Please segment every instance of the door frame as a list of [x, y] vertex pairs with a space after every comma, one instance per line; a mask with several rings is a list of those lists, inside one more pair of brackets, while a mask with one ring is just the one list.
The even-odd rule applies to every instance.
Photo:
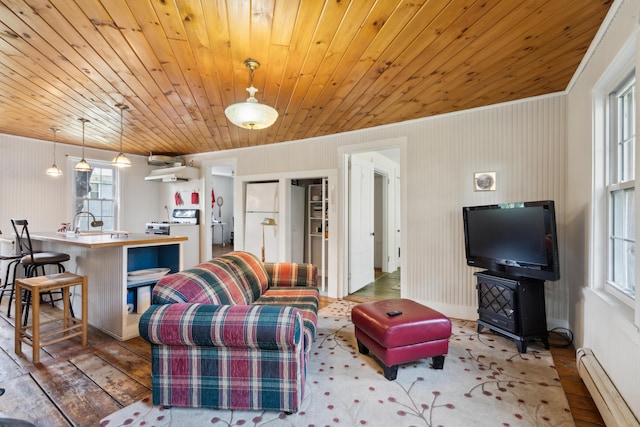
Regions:
[[[403, 171], [407, 171], [407, 137], [397, 137], [339, 147], [337, 151], [339, 170], [339, 198], [338, 202], [340, 207], [339, 214], [339, 230], [340, 240], [339, 245], [340, 261], [340, 274], [338, 286], [338, 298], [348, 296], [349, 272], [349, 227], [348, 223], [349, 213], [348, 209], [349, 199], [349, 158], [351, 154], [380, 151], [396, 148], [400, 149], [400, 230], [403, 230], [407, 221], [407, 190], [408, 184], [406, 179], [402, 179]], [[401, 297], [405, 297], [405, 293], [408, 288], [406, 278], [406, 257], [400, 257], [400, 269]], [[405, 248], [407, 243], [406, 233], [400, 232], [400, 248]]]
[[[284, 186], [292, 180], [298, 180], [324, 177], [328, 179], [329, 212], [328, 216], [329, 224], [338, 223], [338, 203], [337, 192], [339, 177], [337, 169], [316, 169], [310, 170], [280, 172], [274, 173], [243, 175], [236, 174], [234, 182], [234, 211], [236, 224], [244, 224], [244, 205], [246, 184], [255, 181], [280, 181], [280, 192], [284, 192]], [[330, 233], [328, 241], [327, 278], [327, 296], [331, 298], [339, 298], [339, 261], [338, 236], [334, 233]], [[235, 239], [239, 245], [244, 243], [244, 226], [235, 228]], [[286, 247], [285, 237], [281, 232], [280, 239], [281, 247]], [[286, 210], [284, 198], [280, 199], [280, 211]], [[282, 227], [288, 227], [287, 223], [281, 223]], [[238, 246], [237, 250], [243, 250], [243, 246]]]
[[[390, 179], [388, 171], [374, 167], [374, 230], [377, 231], [375, 225], [378, 220], [381, 224], [380, 230], [382, 243], [381, 250], [381, 268], [382, 272], [390, 272], [389, 249], [389, 240], [391, 237], [389, 233], [390, 226], [389, 225], [389, 193]], [[375, 207], [376, 200], [375, 193], [375, 182], [377, 175], [384, 181], [381, 187], [381, 192], [380, 196], [381, 200], [380, 206], [382, 207], [379, 212]], [[374, 268], [375, 266], [375, 239], [374, 240]]]
[[[204, 189], [203, 200], [203, 209], [201, 209], [200, 234], [200, 247], [201, 261], [210, 260], [212, 257], [212, 241], [213, 231], [211, 225], [212, 210], [210, 198], [211, 191], [213, 187], [212, 178], [212, 168], [216, 166], [227, 166], [232, 168], [232, 177], [235, 189], [235, 184], [237, 165], [237, 158], [233, 157], [234, 158], [215, 159], [203, 161], [201, 166], [203, 173], [200, 183]], [[236, 210], [236, 202], [234, 199], [234, 205], [232, 209], [235, 216]], [[234, 224], [227, 225], [232, 232], [235, 226]]]

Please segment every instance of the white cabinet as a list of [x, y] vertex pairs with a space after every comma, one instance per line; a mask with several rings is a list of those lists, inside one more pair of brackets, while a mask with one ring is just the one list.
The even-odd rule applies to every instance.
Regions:
[[327, 291], [327, 273], [329, 227], [328, 218], [328, 204], [327, 179], [323, 178], [320, 184], [309, 184], [307, 192], [308, 205], [307, 207], [308, 225], [307, 223], [308, 235], [307, 262], [318, 266], [319, 286], [322, 291]]

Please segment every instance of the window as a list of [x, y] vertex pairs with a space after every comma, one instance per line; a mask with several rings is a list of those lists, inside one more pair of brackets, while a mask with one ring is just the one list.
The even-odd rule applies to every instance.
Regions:
[[608, 234], [608, 258], [607, 287], [615, 293], [631, 298], [635, 298], [635, 278], [634, 274], [635, 264], [635, 163], [635, 79], [633, 75], [626, 79], [609, 96], [610, 128], [610, 136], [608, 145], [609, 155], [609, 171], [607, 184], [609, 229]]
[[[97, 229], [90, 224], [95, 220], [103, 222], [103, 229], [112, 230], [116, 229], [115, 218], [116, 196], [116, 169], [110, 165], [103, 164], [103, 165], [92, 162], [93, 170], [89, 172], [84, 172], [74, 171], [74, 213], [77, 224], [72, 224], [72, 228], [76, 226], [83, 230]], [[86, 214], [79, 214], [82, 212]]]

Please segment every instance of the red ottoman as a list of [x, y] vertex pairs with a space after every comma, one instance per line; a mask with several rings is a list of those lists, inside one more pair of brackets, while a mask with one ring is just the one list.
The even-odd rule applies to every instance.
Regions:
[[[398, 365], [425, 358], [432, 357], [433, 369], [443, 369], [444, 358], [448, 351], [448, 344], [451, 333], [451, 321], [445, 316], [438, 312], [411, 300], [405, 299], [390, 299], [358, 304], [352, 310], [351, 315], [355, 328], [355, 333], [359, 351], [362, 355], [371, 352], [383, 368], [385, 378], [392, 380], [396, 379]], [[402, 312], [394, 317], [387, 313]]]

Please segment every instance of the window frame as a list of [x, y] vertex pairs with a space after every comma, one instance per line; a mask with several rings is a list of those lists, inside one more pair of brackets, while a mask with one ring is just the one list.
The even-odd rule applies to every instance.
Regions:
[[[111, 184], [113, 193], [111, 198], [100, 197], [96, 198], [86, 197], [78, 197], [77, 191], [76, 176], [78, 172], [74, 170], [71, 178], [71, 210], [74, 222], [71, 226], [75, 228], [77, 221], [84, 221], [83, 216], [76, 218], [79, 200], [85, 201], [84, 204], [89, 205], [91, 200], [97, 201], [101, 204], [106, 201], [112, 203], [111, 216], [114, 220], [111, 228], [106, 222], [104, 227], [114, 230], [118, 229], [119, 220], [120, 190], [119, 184], [120, 176], [120, 169], [109, 162], [96, 160], [86, 159], [92, 165], [92, 174], [95, 169], [107, 169], [111, 170], [113, 179]], [[95, 216], [96, 220], [102, 220], [110, 215], [105, 215], [101, 212], [93, 212], [90, 207], [80, 209], [83, 211], [89, 211]], [[81, 230], [85, 230], [88, 227], [80, 227]], [[102, 229], [103, 227], [96, 227], [92, 229]]]
[[[632, 189], [633, 214], [636, 210], [635, 182], [636, 146], [636, 81], [635, 68], [616, 81], [607, 97], [606, 125], [607, 129], [605, 142], [606, 160], [605, 188], [606, 198], [606, 256], [604, 289], [611, 295], [632, 308], [636, 306], [637, 290], [635, 279], [636, 264], [635, 253], [636, 235], [635, 231], [636, 223], [635, 215], [633, 215], [632, 231], [633, 229], [632, 239], [625, 233], [621, 236], [614, 235], [615, 222], [614, 213], [614, 194], [627, 191]], [[634, 256], [633, 260], [634, 264], [632, 273], [634, 289], [631, 294], [613, 281], [615, 263], [613, 247], [615, 241], [626, 240], [633, 240]], [[634, 109], [631, 118], [633, 122], [633, 149], [631, 153], [627, 153], [628, 158], [621, 160], [620, 156], [624, 155], [621, 149], [619, 136], [621, 132], [620, 119], [620, 96], [633, 87], [634, 93]], [[632, 165], [633, 176], [625, 180], [623, 165]], [[627, 276], [629, 272], [628, 264], [624, 269]], [[624, 221], [623, 228], [627, 226], [630, 222]]]

